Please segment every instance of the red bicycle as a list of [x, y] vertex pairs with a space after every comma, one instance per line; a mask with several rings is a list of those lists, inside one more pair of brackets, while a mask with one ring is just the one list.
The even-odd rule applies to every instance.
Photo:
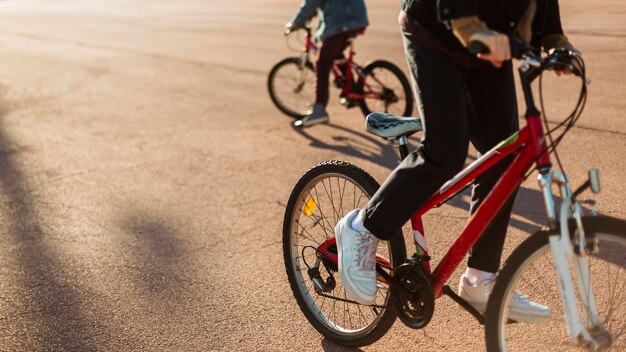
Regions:
[[[331, 70], [335, 86], [341, 90], [340, 97], [341, 104], [349, 108], [358, 105], [365, 116], [374, 111], [381, 111], [406, 116], [411, 115], [413, 108], [413, 99], [409, 82], [401, 69], [390, 62], [383, 60], [376, 60], [362, 67], [353, 61], [355, 53], [352, 40], [349, 45], [348, 57], [335, 60]], [[305, 47], [300, 56], [285, 58], [274, 66], [270, 72], [267, 84], [270, 97], [279, 110], [291, 117], [299, 119], [305, 117], [315, 101], [316, 78], [313, 65], [310, 58], [318, 52], [318, 47], [312, 37], [311, 28], [300, 28], [306, 32]], [[288, 31], [286, 35], [292, 32]]]
[[[439, 189], [412, 217], [411, 224], [415, 247], [415, 254], [408, 259], [402, 235], [379, 245], [376, 258], [378, 291], [375, 304], [366, 306], [348, 299], [341, 281], [334, 278], [337, 271], [337, 249], [334, 236], [335, 224], [350, 210], [363, 207], [380, 186], [369, 174], [354, 165], [341, 161], [327, 161], [314, 166], [301, 177], [291, 194], [285, 211], [283, 227], [283, 249], [287, 275], [296, 301], [310, 323], [327, 338], [342, 345], [360, 346], [372, 343], [384, 335], [398, 317], [410, 328], [424, 328], [433, 315], [435, 299], [446, 294], [484, 324], [488, 350], [563, 350], [568, 342], [581, 348], [626, 350], [626, 221], [595, 214], [595, 204], [590, 200], [592, 216], [583, 215], [583, 208], [577, 199], [587, 188], [599, 193], [598, 172], [591, 170], [588, 181], [572, 192], [566, 174], [553, 168], [551, 154], [555, 156], [561, 171], [562, 167], [555, 149], [565, 134], [575, 123], [583, 109], [586, 96], [585, 69], [581, 58], [559, 51], [542, 59], [527, 45], [518, 43], [517, 58], [523, 59], [519, 74], [526, 103], [526, 126], [472, 163]], [[547, 216], [546, 226], [519, 245], [508, 259], [499, 274], [488, 303], [486, 317], [454, 293], [445, 283], [512, 194], [536, 168]], [[433, 271], [432, 269], [421, 217], [431, 209], [439, 207], [458, 194], [478, 176], [508, 156], [512, 156], [514, 160]], [[535, 106], [531, 83], [547, 70], [570, 70], [583, 79], [578, 106], [564, 121], [551, 128]], [[422, 130], [419, 118], [405, 118], [375, 112], [367, 117], [367, 131], [399, 145], [401, 159], [408, 155], [407, 136]], [[507, 314], [514, 290], [522, 291], [532, 300], [552, 308], [552, 319], [540, 324], [511, 323]], [[557, 206], [551, 186], [559, 187], [562, 199]], [[480, 52], [473, 43], [470, 49]], [[573, 58], [579, 65], [570, 65]]]

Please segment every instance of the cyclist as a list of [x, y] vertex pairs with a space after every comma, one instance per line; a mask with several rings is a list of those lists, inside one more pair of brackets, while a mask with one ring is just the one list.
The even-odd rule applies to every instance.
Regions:
[[[376, 292], [375, 253], [378, 240], [396, 236], [398, 231], [427, 199], [464, 166], [470, 140], [480, 153], [484, 153], [518, 130], [518, 116], [514, 79], [510, 57], [509, 36], [517, 37], [545, 50], [556, 48], [574, 49], [563, 34], [557, 0], [403, 0], [399, 19], [403, 33], [403, 42], [419, 111], [425, 127], [425, 134], [420, 148], [409, 155], [391, 174], [365, 207], [350, 212], [336, 225], [336, 234], [339, 245], [339, 271], [347, 293], [356, 301], [366, 304], [374, 303]], [[500, 264], [503, 245], [515, 194], [502, 208], [489, 228], [473, 247], [468, 262], [468, 267], [461, 277], [458, 294], [483, 313]], [[528, 300], [526, 296], [516, 293], [510, 307], [509, 317], [517, 321], [538, 322], [550, 319], [551, 315], [549, 308]], [[471, 199], [470, 215], [477, 209], [511, 160], [505, 160], [474, 181]], [[491, 52], [477, 59], [468, 54], [465, 47], [473, 40], [481, 41]]]
[[316, 66], [316, 76], [317, 80], [316, 93], [316, 101], [310, 113], [300, 120], [294, 122], [295, 127], [304, 127], [319, 123], [327, 123], [329, 118], [325, 108], [328, 102], [328, 80], [331, 67], [335, 59], [343, 56], [343, 51], [347, 46], [350, 40], [365, 29], [369, 25], [364, 0], [303, 0], [296, 14], [285, 27], [290, 30], [302, 27], [315, 16], [318, 10], [322, 11], [316, 37], [323, 43]]

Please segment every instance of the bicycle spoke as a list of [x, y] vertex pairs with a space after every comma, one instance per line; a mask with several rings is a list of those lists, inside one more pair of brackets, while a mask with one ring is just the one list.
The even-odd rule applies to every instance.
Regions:
[[302, 118], [306, 110], [314, 103], [315, 97], [315, 89], [316, 85], [312, 67], [306, 65], [302, 66], [299, 62], [299, 59], [287, 59], [275, 66], [270, 74], [270, 94], [273, 101], [280, 110], [294, 118]]
[[321, 229], [322, 229], [327, 240], [330, 237], [327, 232], [327, 230], [324, 224], [323, 225], [323, 220], [316, 216], [312, 214], [309, 216], [306, 214], [301, 210], [299, 210], [300, 213], [306, 217], [312, 218], [314, 220], [313, 222], [313, 226], [316, 226], [314, 225], [319, 224]]
[[315, 240], [304, 227], [304, 226], [299, 223], [301, 222], [296, 222], [298, 226], [300, 226], [303, 231], [301, 233], [297, 234], [301, 237], [307, 238], [307, 237], [302, 235], [306, 232], [309, 237], [308, 238], [310, 240], [318, 245], [322, 244], [321, 243]]
[[[576, 346], [568, 332], [568, 324], [562, 304], [561, 292], [553, 263], [552, 253], [548, 241], [548, 237], [546, 233], [541, 236], [527, 239], [528, 244], [535, 243], [532, 248], [529, 244], [518, 255], [509, 267], [516, 268], [514, 273], [510, 269], [504, 279], [501, 272], [497, 280], [511, 280], [506, 291], [493, 290], [505, 296], [497, 296], [497, 302], [514, 302], [510, 298], [514, 289], [526, 295], [530, 300], [548, 307], [551, 311], [551, 318], [540, 323], [528, 323], [506, 324], [506, 318], [511, 316], [503, 305], [491, 311], [502, 315], [498, 319], [499, 329], [487, 328], [489, 341], [497, 341], [509, 350], [529, 349], [542, 350], [562, 350]], [[605, 343], [611, 341], [611, 350], [623, 350], [626, 346], [626, 323], [623, 318], [626, 312], [626, 258], [626, 236], [604, 236], [600, 232], [597, 237], [606, 241], [606, 246], [600, 245], [600, 253], [584, 256], [589, 273], [589, 285], [579, 287], [576, 280], [581, 280], [582, 276], [577, 270], [583, 271], [585, 266], [578, 263], [578, 259], [569, 258], [567, 263], [570, 274], [574, 280], [574, 297], [578, 310], [576, 315], [583, 328], [590, 328], [589, 323], [594, 324], [593, 335]], [[595, 302], [597, 313], [591, 314], [591, 302]], [[591, 292], [595, 300], [591, 301]], [[490, 321], [495, 321], [493, 315]]]
[[[328, 181], [329, 185], [328, 184], [328, 189], [326, 187], [325, 180], [323, 180], [322, 183], [323, 186], [326, 191], [328, 196], [329, 196], [331, 205], [332, 205], [333, 214], [333, 218], [335, 225], [338, 221], [338, 216], [333, 196], [332, 187], [332, 183], [330, 180]], [[328, 190], [329, 188], [330, 190], [329, 192]]]
[[[303, 185], [300, 193], [291, 195], [298, 201], [291, 200], [293, 217], [290, 231], [292, 270], [297, 279], [296, 284], [300, 287], [296, 293], [301, 295], [305, 304], [301, 306], [316, 317], [315, 324], [320, 324], [331, 330], [347, 336], [366, 335], [377, 329], [377, 325], [384, 320], [386, 325], [380, 328], [388, 329], [393, 313], [385, 309], [389, 297], [383, 292], [377, 292], [375, 307], [363, 306], [348, 298], [344, 285], [339, 276], [334, 276], [336, 272], [322, 269], [326, 266], [318, 262], [320, 280], [327, 283], [330, 275], [334, 277], [335, 284], [334, 289], [318, 293], [307, 266], [311, 269], [318, 259], [318, 252], [314, 249], [319, 247], [321, 243], [334, 236], [334, 224], [343, 216], [350, 206], [362, 206], [369, 196], [360, 185], [347, 177], [333, 173], [325, 177], [318, 177]], [[390, 258], [389, 244], [384, 254]]]
[[[339, 213], [339, 218], [342, 218], [344, 214], [343, 208], [343, 204], [344, 190], [341, 186], [339, 178], [336, 178], [338, 191], [339, 201], [339, 205], [338, 209]], [[345, 179], [344, 181], [344, 186], [345, 184]]]
[[[333, 229], [332, 234], [333, 232], [333, 237], [334, 235], [334, 226], [331, 225], [323, 210], [321, 204], [318, 204], [318, 208], [322, 217], [323, 220], [327, 220], [326, 221], [329, 226], [329, 228]], [[316, 196], [316, 199], [320, 199], [317, 190], [317, 186], [314, 187], [314, 188]]]
[[397, 73], [387, 65], [383, 64], [375, 64], [376, 67], [370, 67], [361, 85], [365, 96], [364, 104], [367, 106], [367, 111], [382, 111], [396, 115], [410, 114], [412, 105], [412, 99], [408, 96], [408, 84], [403, 74], [401, 79]]
[[[317, 209], [319, 209], [321, 216], [321, 220], [319, 224], [322, 228], [327, 239], [328, 238], [333, 237], [335, 234], [334, 226], [328, 221], [328, 218], [324, 213], [321, 202], [320, 201], [317, 205]], [[317, 185], [313, 188], [315, 191], [315, 199], [320, 199], [319, 195], [317, 192]], [[326, 220], [326, 224], [328, 225], [328, 229], [326, 226], [323, 221]], [[330, 232], [333, 235], [329, 235]], [[309, 191], [309, 195], [311, 194]]]

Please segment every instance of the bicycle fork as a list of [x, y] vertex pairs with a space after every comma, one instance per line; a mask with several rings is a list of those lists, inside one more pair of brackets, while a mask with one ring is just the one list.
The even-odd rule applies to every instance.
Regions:
[[309, 53], [306, 51], [302, 53], [302, 54], [298, 61], [298, 67], [300, 71], [298, 76], [298, 80], [294, 90], [295, 93], [300, 93], [304, 86], [308, 72], [307, 71], [307, 65], [306, 65], [309, 61]]
[[[560, 209], [558, 222], [561, 234], [550, 236], [549, 240], [553, 263], [556, 273], [569, 334], [574, 344], [581, 345], [596, 350], [611, 344], [610, 334], [604, 328], [598, 313], [594, 295], [591, 286], [589, 268], [586, 258], [586, 253], [597, 251], [597, 238], [589, 239], [585, 237], [581, 219], [582, 209], [579, 203], [575, 201], [575, 195], [583, 190], [583, 186], [573, 194], [570, 190], [567, 178], [564, 174], [550, 169], [540, 173], [539, 180], [547, 212], [550, 228], [557, 228], [556, 208], [551, 189], [552, 184], [558, 184], [563, 200]], [[574, 285], [567, 258], [572, 258], [576, 288], [581, 301], [584, 324], [579, 318]], [[590, 171], [590, 180], [585, 187], [591, 185], [595, 192], [600, 190], [596, 171]], [[576, 228], [570, 232], [570, 219], [574, 219]]]

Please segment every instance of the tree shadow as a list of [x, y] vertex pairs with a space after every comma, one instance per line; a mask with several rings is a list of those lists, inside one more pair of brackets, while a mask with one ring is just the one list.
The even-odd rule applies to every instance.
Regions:
[[[119, 222], [122, 229], [131, 239], [133, 255], [134, 267], [140, 269], [132, 271], [136, 274], [135, 281], [142, 285], [144, 294], [149, 298], [157, 299], [166, 298], [165, 303], [169, 308], [173, 308], [186, 297], [191, 280], [186, 278], [185, 274], [188, 267], [185, 263], [185, 255], [188, 251], [184, 242], [180, 240], [177, 231], [173, 225], [167, 221], [165, 215], [151, 212], [146, 210], [135, 210], [126, 213], [128, 216]], [[162, 305], [158, 308], [162, 310]]]
[[29, 174], [21, 167], [20, 156], [26, 150], [16, 143], [7, 131], [5, 121], [11, 110], [11, 102], [4, 100], [4, 92], [0, 92], [0, 196], [6, 200], [1, 210], [5, 213], [7, 234], [3, 234], [4, 239], [10, 241], [14, 249], [11, 253], [17, 269], [11, 271], [20, 296], [16, 303], [17, 311], [3, 314], [5, 323], [18, 319], [17, 324], [22, 324], [26, 315], [26, 326], [18, 334], [23, 334], [21, 341], [30, 348], [41, 350], [72, 350], [81, 351], [98, 350], [90, 333], [98, 323], [86, 319], [86, 313], [82, 304], [83, 298], [76, 286], [75, 275], [67, 271], [67, 260], [61, 258], [58, 238], [63, 236], [50, 228], [41, 215], [43, 200], [37, 196], [37, 185], [29, 183]]

